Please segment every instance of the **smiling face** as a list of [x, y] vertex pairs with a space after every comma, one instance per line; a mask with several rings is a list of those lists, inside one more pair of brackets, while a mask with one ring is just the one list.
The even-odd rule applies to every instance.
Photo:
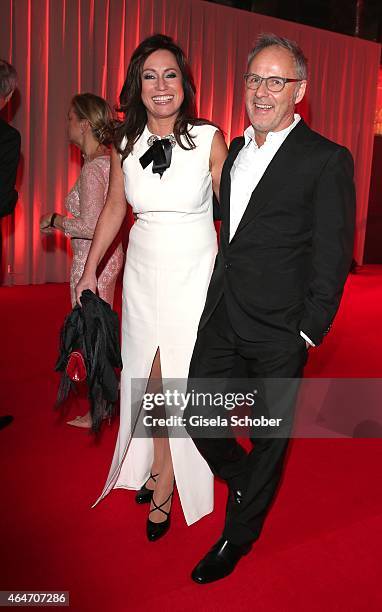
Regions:
[[[249, 119], [254, 128], [257, 142], [262, 145], [268, 132], [282, 130], [290, 126], [294, 119], [295, 104], [301, 101], [305, 93], [306, 81], [286, 83], [282, 91], [275, 93], [268, 90], [264, 81], [256, 91], [246, 88], [245, 97], [245, 103]], [[252, 60], [248, 68], [248, 73], [253, 73], [262, 77], [277, 76], [287, 78], [297, 78], [294, 58], [286, 49], [273, 45], [262, 50]]]
[[148, 120], [152, 119], [156, 120], [169, 119], [173, 119], [174, 123], [184, 98], [184, 93], [182, 83], [182, 75], [175, 57], [170, 51], [159, 49], [151, 54], [144, 63], [142, 73], [142, 90], [141, 95], [143, 103], [147, 110]]

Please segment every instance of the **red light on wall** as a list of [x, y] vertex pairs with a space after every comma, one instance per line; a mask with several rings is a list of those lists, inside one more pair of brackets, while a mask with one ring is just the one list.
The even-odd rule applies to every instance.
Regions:
[[377, 97], [376, 110], [374, 128], [374, 133], [382, 136], [382, 66], [379, 70], [378, 81]]

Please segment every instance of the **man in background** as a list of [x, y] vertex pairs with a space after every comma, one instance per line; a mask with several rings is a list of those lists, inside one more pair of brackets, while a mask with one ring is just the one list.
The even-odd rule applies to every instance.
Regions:
[[[18, 194], [15, 188], [16, 175], [20, 154], [20, 134], [16, 129], [0, 118], [0, 218], [13, 213], [18, 199]], [[4, 60], [0, 60], [0, 110], [2, 110], [10, 100], [16, 87], [17, 81], [17, 74], [15, 69], [9, 63]]]
[[[18, 193], [15, 189], [16, 174], [20, 155], [20, 145], [21, 141], [20, 134], [16, 129], [0, 118], [0, 218], [4, 217], [14, 212], [18, 197]], [[17, 74], [13, 66], [4, 60], [0, 60], [0, 111], [4, 108], [11, 98], [16, 87], [17, 81]], [[12, 422], [13, 417], [8, 415], [6, 416], [0, 416], [0, 430]], [[2, 243], [0, 231], [0, 260], [1, 262]]]

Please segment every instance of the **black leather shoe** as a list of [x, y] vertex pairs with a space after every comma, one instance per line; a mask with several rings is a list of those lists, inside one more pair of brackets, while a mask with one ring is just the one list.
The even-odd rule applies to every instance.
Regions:
[[156, 483], [156, 477], [160, 474], [155, 474], [153, 475], [150, 471], [150, 476], [141, 488], [137, 493], [135, 497], [135, 499], [136, 503], [141, 504], [150, 503], [152, 499], [154, 491], [155, 490], [148, 489], [146, 486], [147, 482], [151, 479]]
[[7, 416], [1, 416], [0, 419], [0, 429], [2, 429], [11, 424], [14, 419], [14, 417], [10, 415], [5, 415]]
[[204, 584], [219, 580], [229, 575], [235, 568], [241, 557], [249, 552], [251, 548], [251, 544], [239, 545], [232, 544], [223, 535], [214, 546], [210, 550], [207, 554], [197, 565], [192, 572], [191, 577], [197, 583]]
[[163, 513], [166, 517], [164, 521], [157, 523], [154, 522], [147, 518], [146, 531], [147, 537], [149, 541], [155, 541], [162, 537], [169, 530], [170, 524], [170, 515], [171, 507], [168, 512], [164, 511], [162, 507], [172, 498], [174, 492], [174, 488], [171, 493], [165, 501], [161, 504], [157, 505], [154, 498], [152, 498], [152, 502], [154, 507], [149, 513], [158, 510]]

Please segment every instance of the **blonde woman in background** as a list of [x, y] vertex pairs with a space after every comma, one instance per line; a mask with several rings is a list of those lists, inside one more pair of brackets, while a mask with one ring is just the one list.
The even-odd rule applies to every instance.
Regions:
[[[99, 96], [89, 93], [74, 95], [68, 113], [68, 140], [81, 150], [84, 160], [80, 176], [66, 198], [65, 207], [71, 216], [66, 216], [54, 211], [43, 215], [40, 220], [40, 228], [43, 233], [62, 232], [71, 239], [73, 257], [70, 275], [70, 286], [72, 307], [76, 303], [75, 288], [83, 272], [97, 222], [105, 203], [109, 185], [110, 159], [109, 145], [111, 140], [112, 120], [112, 112], [107, 102]], [[121, 241], [111, 246], [103, 260], [97, 282], [98, 295], [112, 306], [116, 280], [123, 265], [123, 253]], [[82, 416], [78, 416], [67, 423], [77, 427], [90, 428], [92, 423], [90, 412]]]

